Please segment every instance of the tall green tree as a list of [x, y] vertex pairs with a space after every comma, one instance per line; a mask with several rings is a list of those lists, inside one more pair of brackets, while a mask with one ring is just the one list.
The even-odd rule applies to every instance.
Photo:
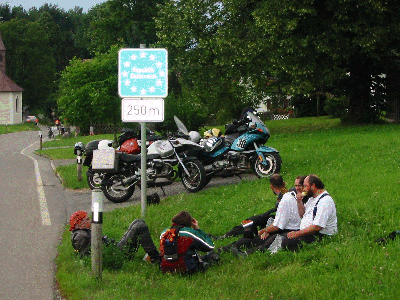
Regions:
[[246, 94], [246, 85], [245, 78], [241, 75], [241, 69], [237, 69], [233, 62], [237, 57], [235, 50], [231, 52], [223, 50], [225, 40], [221, 39], [221, 34], [229, 20], [225, 13], [225, 8], [220, 1], [205, 1], [183, 0], [167, 2], [162, 8], [159, 15], [156, 19], [159, 39], [158, 46], [167, 48], [169, 52], [169, 66], [174, 80], [170, 89], [177, 101], [193, 103], [204, 111], [207, 116], [214, 114], [220, 114], [219, 118], [220, 122], [228, 117], [237, 116], [244, 106], [253, 104]]
[[127, 47], [136, 48], [141, 44], [151, 45], [157, 41], [154, 19], [158, 11], [158, 5], [163, 4], [165, 0], [115, 0], [104, 2], [94, 7], [87, 13], [90, 20], [90, 25], [87, 33], [90, 38], [90, 51], [95, 52], [104, 53], [108, 51], [112, 45], [124, 41]]
[[20, 19], [16, 18], [6, 22], [0, 23], [0, 29], [4, 44], [7, 50], [7, 75], [13, 79], [16, 83], [24, 89], [23, 100], [24, 104], [31, 108], [40, 108], [54, 90], [55, 61], [52, 55], [52, 51], [49, 40], [42, 26], [36, 22], [30, 22], [25, 19]]
[[400, 2], [393, 0], [384, 1], [378, 0], [270, 0], [259, 3], [253, 14], [256, 21], [257, 30], [262, 29], [263, 34], [264, 50], [270, 52], [272, 67], [279, 73], [285, 72], [290, 80], [286, 84], [301, 88], [306, 92], [313, 90], [327, 90], [339, 96], [346, 96], [348, 100], [348, 119], [355, 123], [372, 122], [379, 116], [380, 109], [376, 109], [379, 102], [371, 90], [378, 75], [386, 72], [388, 66], [394, 64], [398, 57], [400, 25], [398, 21], [400, 14]]
[[121, 46], [113, 46], [107, 53], [96, 55], [93, 59], [84, 61], [77, 58], [73, 59], [70, 64], [63, 72], [59, 83], [58, 100], [58, 105], [63, 117], [67, 118], [71, 123], [81, 127], [82, 132], [88, 131], [90, 125], [97, 123], [108, 123], [115, 124], [121, 120], [121, 100], [118, 95], [118, 52]]

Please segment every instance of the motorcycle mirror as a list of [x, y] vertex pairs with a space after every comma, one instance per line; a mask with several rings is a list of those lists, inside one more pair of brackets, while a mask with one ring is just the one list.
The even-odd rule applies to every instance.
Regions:
[[177, 118], [179, 117], [174, 116], [174, 120], [177, 126], [179, 131], [186, 135], [190, 134], [189, 133], [187, 129], [183, 123]]

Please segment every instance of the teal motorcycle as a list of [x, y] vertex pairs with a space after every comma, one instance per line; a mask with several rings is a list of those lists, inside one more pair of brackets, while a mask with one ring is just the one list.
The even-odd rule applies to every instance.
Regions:
[[[239, 121], [234, 121], [232, 124], [226, 125], [225, 136], [212, 136], [199, 141], [204, 150], [189, 154], [192, 156], [195, 155], [202, 163], [205, 169], [208, 183], [213, 176], [227, 177], [241, 174], [250, 169], [260, 178], [268, 177], [275, 173], [279, 173], [281, 168], [282, 161], [278, 150], [264, 145], [270, 137], [270, 131], [255, 113], [254, 110], [249, 109], [244, 111]], [[180, 130], [186, 130], [186, 127]]]

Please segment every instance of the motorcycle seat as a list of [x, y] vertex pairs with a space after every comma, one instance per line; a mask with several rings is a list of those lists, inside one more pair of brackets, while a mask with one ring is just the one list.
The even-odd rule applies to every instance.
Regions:
[[[118, 153], [119, 159], [125, 162], [129, 162], [128, 163], [132, 162], [136, 162], [141, 161], [141, 155], [139, 154], [136, 155], [124, 153], [125, 152], [120, 152], [122, 153]], [[151, 155], [147, 155], [147, 160], [151, 160], [157, 158], [159, 158], [159, 155], [157, 154], [149, 154]]]
[[118, 154], [118, 158], [122, 161], [129, 163], [133, 162], [137, 162], [141, 160], [141, 156], [139, 155], [130, 154], [123, 152], [119, 153]]
[[146, 137], [147, 141], [152, 142], [156, 141], [161, 140], [164, 138], [160, 136], [148, 136]]

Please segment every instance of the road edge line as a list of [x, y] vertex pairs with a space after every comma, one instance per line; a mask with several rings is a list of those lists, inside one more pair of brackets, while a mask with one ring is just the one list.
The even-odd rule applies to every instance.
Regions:
[[32, 144], [23, 149], [20, 153], [25, 156], [28, 157], [33, 160], [34, 164], [37, 187], [39, 202], [39, 207], [42, 221], [42, 225], [46, 225], [47, 226], [51, 225], [51, 221], [50, 216], [47, 205], [47, 203], [43, 186], [43, 182], [41, 177], [39, 168], [37, 160], [33, 157], [29, 155], [24, 153], [25, 150], [31, 147], [37, 143], [39, 142], [36, 142]]

